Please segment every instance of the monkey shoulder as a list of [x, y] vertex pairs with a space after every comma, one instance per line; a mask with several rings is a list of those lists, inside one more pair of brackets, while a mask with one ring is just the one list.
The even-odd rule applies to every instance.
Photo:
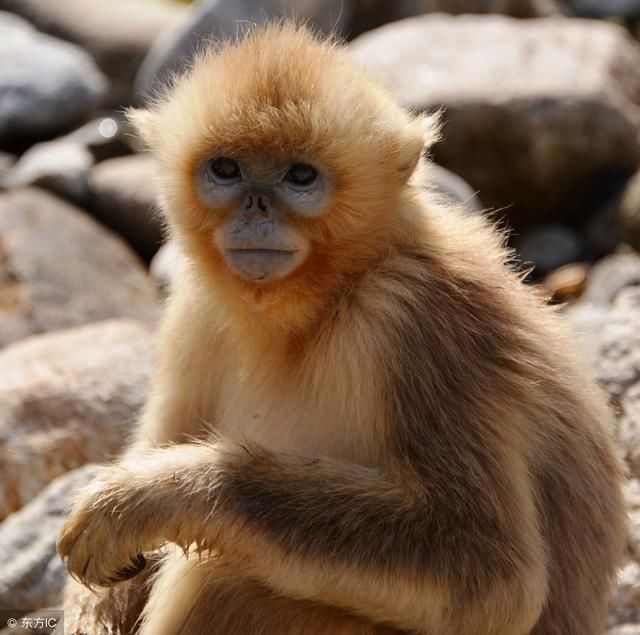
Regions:
[[[370, 330], [381, 333], [382, 342], [375, 349], [382, 378], [385, 417], [403, 456], [422, 452], [441, 435], [441, 448], [446, 453], [453, 443], [479, 448], [488, 447], [479, 441], [490, 421], [497, 436], [501, 411], [513, 411], [512, 399], [531, 397], [532, 380], [530, 373], [535, 358], [541, 356], [541, 347], [534, 333], [529, 332], [525, 312], [517, 307], [519, 290], [516, 278], [499, 263], [484, 278], [477, 269], [454, 267], [417, 247], [405, 249], [379, 267], [368, 282], [367, 294], [368, 310], [375, 313], [378, 324]], [[522, 290], [522, 301], [528, 301], [528, 291]]]

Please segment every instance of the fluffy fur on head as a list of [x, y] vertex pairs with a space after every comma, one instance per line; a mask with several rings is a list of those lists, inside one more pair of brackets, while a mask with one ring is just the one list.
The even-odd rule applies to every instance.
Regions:
[[[189, 73], [177, 81], [150, 110], [130, 112], [130, 118], [161, 163], [160, 191], [173, 231], [186, 245], [186, 251], [203, 263], [218, 288], [225, 288], [225, 294], [259, 305], [264, 319], [266, 306], [289, 328], [307, 320], [320, 305], [326, 305], [326, 296], [344, 277], [364, 269], [376, 254], [390, 244], [390, 237], [400, 229], [398, 200], [414, 196], [410, 178], [419, 164], [422, 151], [437, 135], [437, 117], [413, 116], [404, 111], [383, 88], [349, 60], [346, 51], [332, 39], [320, 39], [303, 27], [287, 22], [254, 29], [235, 41], [201, 53]], [[286, 160], [306, 160], [328, 173], [335, 184], [329, 212], [319, 218], [290, 218], [290, 222], [311, 241], [311, 254], [304, 266], [282, 281], [258, 285], [236, 278], [226, 269], [209, 236], [225, 210], [207, 209], [198, 199], [193, 183], [196, 167], [211, 156], [252, 157], [260, 153]], [[286, 297], [286, 306], [279, 300]]]

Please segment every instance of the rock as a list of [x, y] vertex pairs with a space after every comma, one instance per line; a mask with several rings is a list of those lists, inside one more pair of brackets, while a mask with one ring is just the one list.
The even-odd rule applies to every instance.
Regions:
[[592, 367], [597, 363], [599, 350], [599, 337], [606, 321], [609, 310], [607, 306], [594, 305], [580, 300], [579, 302], [562, 307], [562, 314], [570, 326], [578, 349]]
[[584, 254], [584, 242], [579, 233], [568, 227], [557, 224], [548, 224], [536, 227], [528, 231], [514, 240], [514, 245], [518, 253], [519, 258], [525, 265], [533, 265], [536, 275], [544, 275], [565, 265], [579, 260]]
[[640, 287], [627, 287], [618, 294], [607, 319], [607, 323], [600, 344], [601, 359], [599, 366], [599, 378], [612, 396], [621, 399], [635, 385], [640, 382]]
[[565, 302], [576, 298], [581, 295], [585, 288], [588, 274], [588, 267], [583, 263], [574, 262], [552, 271], [544, 278], [542, 285], [549, 297], [556, 302]]
[[608, 307], [622, 290], [630, 286], [640, 285], [640, 255], [630, 251], [621, 250], [602, 259], [590, 270], [587, 284], [582, 301], [599, 306]]
[[629, 478], [624, 485], [624, 496], [628, 507], [632, 510], [640, 510], [640, 479]]
[[38, 143], [28, 149], [11, 169], [9, 167], [3, 172], [0, 166], [0, 186], [7, 188], [38, 186], [56, 193], [64, 198], [82, 206], [89, 204], [89, 192], [88, 185], [89, 171], [96, 159], [105, 159], [129, 153], [131, 149], [122, 141], [124, 125], [115, 117], [103, 117], [88, 122], [70, 133], [55, 140]]
[[607, 631], [607, 635], [640, 635], [640, 624], [620, 624]]
[[637, 563], [640, 559], [640, 509], [630, 510], [630, 519], [629, 541], [628, 548], [631, 555]]
[[630, 561], [618, 572], [617, 586], [612, 599], [609, 618], [614, 624], [618, 623], [640, 623], [640, 564]]
[[157, 315], [157, 292], [150, 278], [136, 257], [121, 240], [99, 225], [80, 210], [40, 190], [28, 189], [13, 191], [0, 196], [0, 347], [29, 335], [113, 317], [128, 317], [154, 323]]
[[610, 635], [640, 635], [640, 576], [638, 565], [640, 561], [640, 481], [634, 477], [625, 484], [625, 497], [630, 514], [630, 521], [628, 545], [628, 551], [630, 558], [620, 572], [618, 579], [618, 588], [613, 597], [608, 621], [610, 626], [616, 625], [606, 632]]
[[109, 2], [77, 0], [0, 0], [0, 8], [17, 13], [26, 18], [40, 30], [81, 46], [91, 54], [100, 68], [110, 79], [113, 85], [108, 97], [112, 105], [130, 101], [132, 84], [138, 69], [153, 42], [162, 30], [179, 21], [188, 9], [175, 2], [160, 2], [156, 0], [110, 0]]
[[16, 157], [9, 153], [0, 151], [0, 188], [4, 187], [3, 182], [7, 175], [10, 171], [16, 161]]
[[422, 16], [392, 23], [356, 38], [351, 45], [352, 55], [388, 86], [404, 106], [429, 112], [445, 106], [444, 141], [434, 146], [434, 160], [464, 178], [489, 207], [508, 208], [509, 219], [518, 226], [536, 220], [580, 214], [597, 206], [604, 183], [620, 174], [630, 174], [640, 162], [638, 130], [640, 123], [640, 48], [624, 30], [612, 24], [576, 19], [518, 20], [501, 16], [448, 16], [442, 14]]
[[99, 220], [126, 238], [129, 243], [146, 259], [150, 259], [161, 244], [163, 223], [156, 202], [156, 160], [150, 155], [143, 154], [115, 158], [99, 163], [89, 173], [89, 187], [91, 198], [90, 208]]
[[186, 18], [174, 27], [168, 29], [155, 41], [136, 78], [135, 91], [138, 95], [148, 97], [153, 89], [164, 82], [171, 72], [180, 72], [186, 68], [203, 40], [220, 41], [235, 36], [242, 24], [261, 24], [294, 13], [296, 17], [307, 22], [311, 26], [325, 32], [343, 33], [349, 23], [351, 12], [351, 0], [307, 0], [295, 4], [288, 0], [200, 0], [195, 2]]
[[562, 10], [554, 0], [397, 0], [393, 3], [386, 0], [354, 0], [354, 14], [350, 26], [350, 36], [355, 36], [388, 23], [424, 14], [439, 12], [457, 14], [478, 13], [476, 14], [494, 13], [507, 15], [519, 18], [545, 17], [562, 13]]
[[613, 399], [619, 413], [617, 436], [633, 475], [640, 476], [640, 286], [627, 288], [619, 293], [608, 315], [599, 340], [598, 356], [596, 366], [598, 379]]
[[98, 118], [87, 123], [68, 134], [65, 139], [70, 142], [80, 144], [91, 152], [95, 160], [99, 161], [131, 153], [127, 137], [130, 131], [119, 116], [112, 115]]
[[449, 170], [432, 163], [427, 170], [427, 188], [433, 191], [439, 196], [455, 204], [463, 204], [467, 209], [479, 212], [483, 210], [482, 204], [476, 192], [460, 177]]
[[152, 277], [166, 296], [179, 274], [180, 258], [178, 245], [173, 241], [169, 241], [162, 246], [152, 260], [150, 266], [150, 272]]
[[585, 288], [579, 302], [563, 308], [563, 315], [570, 324], [575, 335], [575, 340], [585, 357], [594, 365], [598, 363], [600, 352], [599, 348], [603, 329], [607, 321], [611, 306], [618, 294], [626, 288], [640, 284], [640, 256], [630, 251], [621, 251], [603, 258], [589, 270]]
[[622, 239], [640, 252], [640, 172], [638, 172], [629, 182], [620, 202], [617, 217], [619, 232]]
[[580, 16], [596, 18], [606, 18], [613, 17], [631, 20], [640, 17], [640, 0], [568, 0], [574, 14]]
[[625, 498], [629, 512], [629, 525], [628, 552], [633, 560], [640, 563], [640, 480], [633, 478], [629, 478], [625, 484], [624, 490], [625, 494]]
[[130, 435], [135, 420], [146, 399], [148, 379], [152, 364], [152, 336], [149, 328], [141, 323], [128, 320], [110, 320], [27, 338], [0, 351], [0, 519], [18, 509], [37, 495], [45, 485], [64, 472], [88, 463], [107, 460], [119, 452]]
[[107, 81], [88, 54], [77, 46], [37, 32], [27, 22], [12, 14], [0, 12], [0, 98], [0, 142], [19, 136], [34, 136], [47, 134], [72, 125], [83, 119], [99, 105], [107, 89]]
[[78, 205], [85, 206], [89, 203], [88, 179], [90, 170], [96, 159], [105, 159], [129, 153], [131, 149], [122, 141], [123, 125], [119, 120], [113, 117], [103, 117], [91, 121], [68, 134], [52, 141], [41, 142], [30, 147], [14, 165], [9, 165], [3, 170], [0, 161], [0, 187], [9, 188], [36, 186], [49, 190]]
[[65, 569], [56, 552], [55, 544], [58, 532], [70, 508], [70, 501], [74, 492], [88, 483], [97, 471], [97, 465], [87, 465], [61, 476], [51, 483], [34, 499], [19, 511], [12, 514], [0, 524], [0, 610], [13, 610], [30, 611], [57, 604], [62, 601], [62, 592], [67, 576]]
[[80, 203], [87, 199], [87, 181], [88, 173], [94, 161], [92, 154], [85, 146], [63, 139], [56, 140], [37, 144], [28, 149], [20, 158], [16, 165], [4, 177], [1, 182], [4, 188], [23, 187], [33, 185], [45, 188], [69, 200]]

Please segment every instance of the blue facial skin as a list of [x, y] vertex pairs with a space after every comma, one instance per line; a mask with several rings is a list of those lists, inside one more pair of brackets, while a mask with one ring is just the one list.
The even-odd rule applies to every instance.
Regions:
[[204, 205], [214, 210], [218, 208], [231, 209], [231, 214], [215, 232], [214, 239], [230, 269], [243, 278], [256, 282], [263, 282], [284, 277], [299, 267], [310, 253], [308, 241], [288, 220], [289, 213], [309, 218], [320, 216], [327, 211], [331, 189], [330, 178], [309, 163], [293, 162], [284, 166], [275, 164], [267, 158], [261, 157], [251, 162], [240, 162], [227, 157], [217, 157], [200, 166], [197, 174], [199, 198]]

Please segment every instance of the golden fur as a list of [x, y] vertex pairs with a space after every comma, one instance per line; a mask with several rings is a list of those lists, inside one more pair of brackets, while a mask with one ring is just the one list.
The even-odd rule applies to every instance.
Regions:
[[[442, 204], [421, 191], [422, 149], [436, 134], [433, 120], [407, 114], [333, 43], [316, 39], [304, 29], [286, 23], [253, 30], [237, 42], [208, 53], [148, 111], [132, 114], [143, 136], [161, 162], [162, 205], [189, 264], [168, 305], [160, 337], [160, 363], [135, 444], [119, 464], [109, 468], [82, 493], [59, 538], [59, 549], [71, 572], [82, 582], [100, 587], [136, 573], [141, 555], [166, 544], [176, 545], [146, 586], [137, 577], [92, 596], [78, 585], [68, 592], [68, 633], [130, 632], [121, 608], [147, 603], [138, 627], [142, 635], [254, 634], [595, 635], [601, 634], [611, 581], [623, 549], [625, 524], [621, 491], [622, 470], [610, 440], [611, 417], [603, 396], [575, 356], [558, 318], [511, 269], [499, 235], [482, 218]], [[210, 237], [227, 210], [205, 209], [194, 191], [194, 169], [214, 150], [240, 157], [258, 153], [307, 159], [333, 175], [336, 185], [330, 210], [322, 217], [289, 219], [312, 243], [311, 255], [301, 267], [279, 282], [249, 282], [229, 272]]]

